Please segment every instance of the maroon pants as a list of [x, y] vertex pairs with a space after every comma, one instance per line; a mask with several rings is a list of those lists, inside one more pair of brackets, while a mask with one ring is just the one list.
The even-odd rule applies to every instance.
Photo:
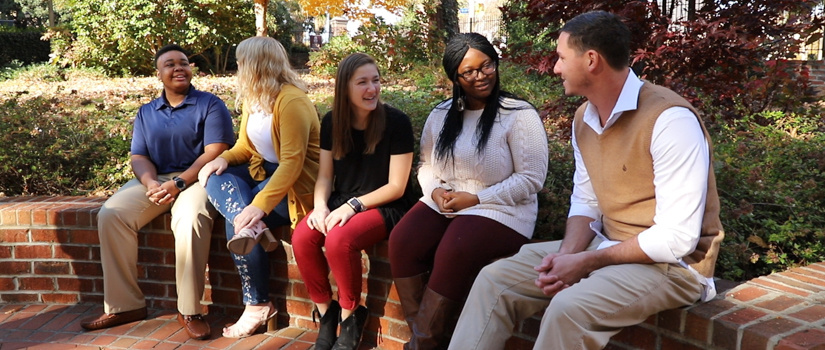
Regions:
[[[339, 304], [344, 309], [353, 310], [359, 305], [362, 285], [362, 277], [361, 250], [365, 249], [386, 238], [387, 234], [384, 221], [378, 210], [371, 209], [364, 212], [355, 214], [343, 227], [337, 226], [330, 230], [326, 236], [320, 232], [309, 228], [306, 223], [308, 216], [298, 224], [293, 233], [292, 240], [294, 256], [300, 272], [313, 302], [322, 303], [329, 301], [332, 297], [332, 291], [328, 276], [331, 269], [338, 288]], [[326, 247], [326, 256], [321, 248]]]
[[393, 230], [389, 242], [389, 254], [393, 278], [410, 277], [430, 271], [428, 288], [454, 301], [463, 302], [481, 268], [498, 258], [509, 256], [517, 252], [521, 246], [530, 240], [508, 227], [494, 220], [480, 216], [464, 215], [448, 218], [430, 208], [422, 202], [418, 202], [400, 221]]

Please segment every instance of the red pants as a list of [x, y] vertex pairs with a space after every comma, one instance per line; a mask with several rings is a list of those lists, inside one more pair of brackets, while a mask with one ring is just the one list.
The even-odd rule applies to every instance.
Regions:
[[496, 259], [515, 254], [521, 246], [530, 240], [508, 227], [496, 221], [485, 217], [468, 215], [448, 218], [433, 210], [423, 203], [419, 201], [400, 221], [393, 229], [389, 242], [389, 254], [393, 278], [409, 277], [431, 271], [427, 287], [453, 301], [462, 302], [468, 294], [476, 276], [484, 266]]
[[[309, 228], [306, 223], [309, 214], [297, 226], [292, 235], [293, 250], [298, 267], [313, 302], [322, 303], [329, 301], [332, 297], [332, 291], [328, 276], [331, 269], [338, 286], [339, 305], [344, 309], [353, 310], [359, 305], [362, 285], [362, 276], [361, 251], [387, 238], [386, 228], [383, 218], [377, 209], [371, 209], [364, 212], [355, 214], [343, 227], [336, 226], [325, 235], [318, 231]], [[323, 252], [322, 247], [326, 247], [326, 257]]]

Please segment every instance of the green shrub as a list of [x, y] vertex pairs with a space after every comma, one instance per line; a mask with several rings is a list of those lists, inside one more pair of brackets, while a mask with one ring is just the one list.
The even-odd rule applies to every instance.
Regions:
[[24, 64], [28, 64], [40, 62], [45, 62], [49, 60], [50, 46], [49, 41], [40, 40], [44, 33], [39, 30], [0, 29], [0, 45], [3, 49], [0, 52], [0, 66], [4, 66], [15, 60], [22, 62]]
[[[717, 275], [732, 280], [744, 280], [792, 267], [820, 261], [825, 257], [825, 191], [822, 186], [825, 182], [825, 135], [804, 118], [774, 112], [743, 118], [727, 126], [721, 126], [715, 141], [715, 165], [722, 210], [721, 215], [726, 234], [717, 268]], [[755, 121], [764, 118], [774, 119], [776, 126], [762, 126]]]
[[311, 68], [312, 73], [321, 76], [334, 77], [336, 72], [338, 63], [353, 52], [366, 52], [365, 48], [355, 43], [347, 34], [332, 37], [329, 42], [324, 45], [321, 50], [310, 53], [310, 58], [308, 64]]
[[131, 177], [131, 171], [128, 165], [129, 137], [129, 121], [135, 112], [99, 101], [83, 100], [78, 105], [69, 107], [62, 100], [39, 97], [23, 101], [13, 98], [5, 100], [0, 108], [0, 143], [10, 146], [0, 148], [0, 191], [6, 195], [38, 194], [43, 195], [78, 195], [111, 191]]

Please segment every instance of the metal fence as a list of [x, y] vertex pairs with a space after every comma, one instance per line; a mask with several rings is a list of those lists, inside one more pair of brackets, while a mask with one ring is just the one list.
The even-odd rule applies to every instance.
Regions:
[[488, 16], [475, 17], [471, 17], [459, 20], [459, 31], [462, 33], [475, 32], [483, 35], [492, 41], [500, 38], [501, 34], [501, 16], [487, 15]]

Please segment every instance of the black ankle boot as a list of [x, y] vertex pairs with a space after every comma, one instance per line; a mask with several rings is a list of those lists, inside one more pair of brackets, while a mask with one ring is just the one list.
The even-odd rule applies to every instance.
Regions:
[[367, 308], [359, 305], [349, 317], [345, 320], [341, 321], [340, 327], [341, 329], [340, 334], [332, 350], [356, 350], [359, 346], [362, 334], [365, 327], [366, 326], [369, 313]]
[[313, 313], [313, 322], [315, 322], [315, 314], [318, 314], [320, 318], [319, 334], [314, 347], [315, 350], [328, 350], [332, 349], [337, 339], [337, 330], [340, 317], [340, 306], [338, 302], [334, 300], [332, 300], [325, 314], [322, 317], [317, 309]]

